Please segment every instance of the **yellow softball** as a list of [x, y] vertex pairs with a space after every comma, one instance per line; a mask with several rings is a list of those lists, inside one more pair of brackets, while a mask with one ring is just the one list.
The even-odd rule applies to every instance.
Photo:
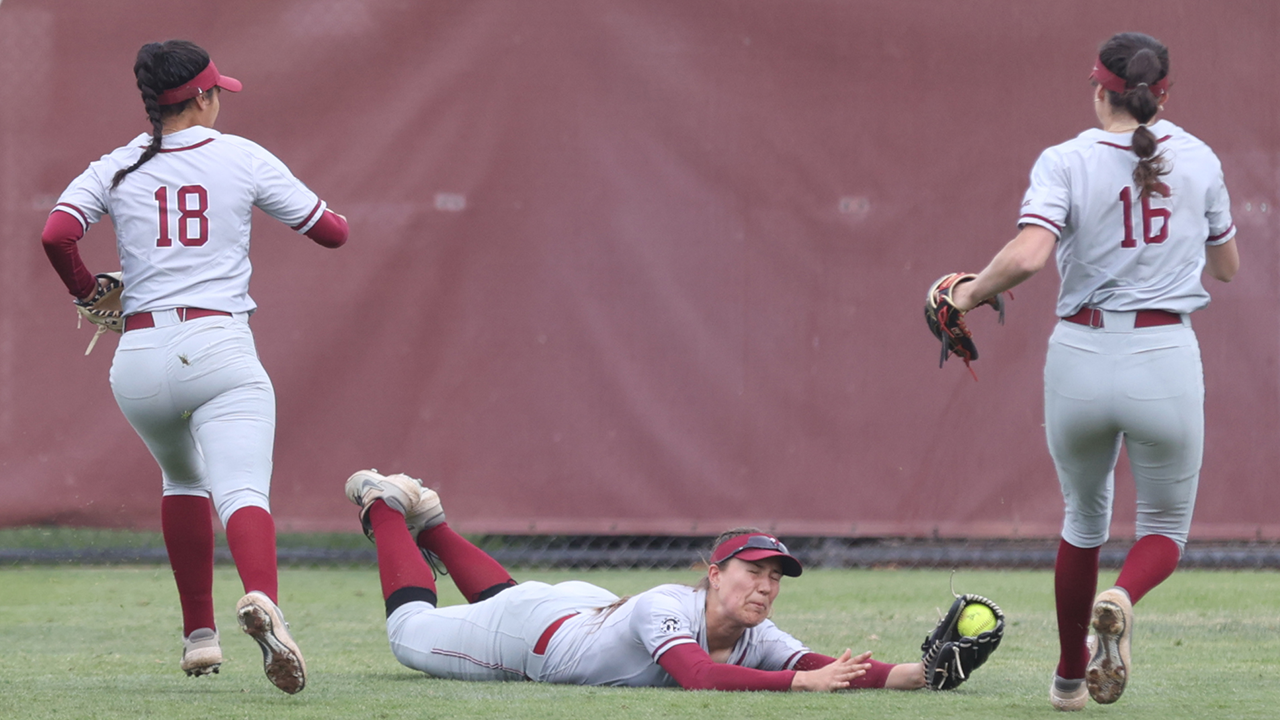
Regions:
[[980, 603], [970, 603], [964, 607], [956, 626], [959, 633], [964, 636], [976, 636], [983, 632], [993, 630], [998, 623], [995, 614], [987, 605]]

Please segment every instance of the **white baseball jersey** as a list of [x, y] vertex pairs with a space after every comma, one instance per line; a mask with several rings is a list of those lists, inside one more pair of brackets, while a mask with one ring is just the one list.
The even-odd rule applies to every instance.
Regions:
[[[686, 585], [661, 585], [632, 597], [610, 613], [586, 612], [569, 620], [556, 632], [547, 648], [547, 660], [540, 679], [544, 682], [641, 687], [676, 686], [676, 682], [657, 662], [672, 647], [693, 643], [707, 651], [705, 605], [706, 593]], [[727, 664], [769, 671], [791, 670], [798, 659], [810, 650], [767, 620], [746, 630], [733, 649]]]
[[198, 126], [163, 136], [161, 152], [126, 177], [115, 190], [109, 189], [115, 173], [135, 163], [151, 140], [147, 133], [91, 164], [62, 194], [55, 208], [76, 218], [85, 229], [109, 213], [114, 223], [125, 288], [122, 298], [124, 314], [181, 307], [192, 307], [248, 314], [257, 307], [247, 292], [252, 268], [248, 259], [252, 208], [256, 206], [303, 234], [322, 216], [326, 205], [269, 152], [247, 139]]
[[[402, 664], [440, 678], [480, 681], [528, 680], [564, 684], [631, 686], [677, 686], [676, 682], [657, 662], [668, 649], [693, 642], [706, 650], [705, 592], [684, 585], [664, 585], [637, 595], [608, 613], [601, 610], [618, 599], [613, 593], [585, 582], [573, 581], [552, 585], [536, 582], [524, 582], [479, 603], [436, 608], [425, 602], [405, 603], [388, 616], [387, 631], [393, 653]], [[808, 648], [767, 621], [745, 631], [728, 658], [731, 664], [762, 670], [791, 670]], [[568, 615], [568, 619], [545, 641], [547, 628]]]
[[1131, 134], [1117, 134], [1098, 129], [1087, 130], [1073, 139], [1045, 150], [1035, 164], [1018, 223], [1041, 225], [1058, 235], [1057, 263], [1062, 282], [1056, 311], [1059, 317], [1069, 317], [1084, 307], [1123, 312], [1150, 309], [1187, 313], [1206, 307], [1210, 299], [1200, 280], [1205, 262], [1204, 244], [1223, 244], [1236, 235], [1220, 161], [1206, 144], [1168, 121], [1161, 120], [1150, 126], [1170, 172], [1162, 178], [1161, 194], [1142, 200], [1131, 176], [1138, 160], [1131, 148]]

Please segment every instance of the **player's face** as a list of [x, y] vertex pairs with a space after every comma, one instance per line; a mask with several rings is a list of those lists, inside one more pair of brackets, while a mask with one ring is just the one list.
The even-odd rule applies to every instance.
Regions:
[[760, 561], [750, 562], [734, 558], [719, 566], [718, 581], [718, 601], [724, 614], [745, 627], [754, 627], [768, 618], [772, 610], [772, 605], [779, 592], [782, 575], [781, 561], [776, 558], [768, 558]]

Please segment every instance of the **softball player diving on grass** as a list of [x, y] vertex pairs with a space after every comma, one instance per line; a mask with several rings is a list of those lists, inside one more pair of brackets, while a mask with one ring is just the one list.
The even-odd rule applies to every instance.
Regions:
[[[438, 495], [410, 477], [365, 470], [353, 474], [344, 487], [348, 498], [361, 508], [362, 525], [375, 542], [392, 652], [403, 665], [439, 678], [478, 681], [528, 680], [564, 684], [644, 687], [679, 686], [687, 689], [833, 691], [852, 687], [914, 689], [926, 685], [921, 663], [886, 664], [846, 650], [838, 659], [815, 653], [768, 620], [783, 577], [800, 576], [801, 565], [774, 536], [748, 529], [732, 530], [717, 539], [707, 572], [696, 587], [672, 584], [623, 598], [585, 582], [517, 584], [498, 562], [447, 525]], [[434, 575], [423, 554], [437, 556], [470, 604], [438, 608]]]
[[[1020, 231], [974, 280], [955, 286], [951, 300], [963, 312], [1026, 280], [1040, 270], [1055, 251], [1061, 284], [1056, 311], [1060, 318], [1050, 338], [1044, 375], [1045, 429], [1065, 501], [1065, 516], [1054, 575], [1061, 656], [1050, 689], [1050, 703], [1059, 710], [1082, 710], [1087, 700], [1110, 704], [1120, 698], [1132, 669], [1133, 605], [1175, 571], [1187, 539], [1201, 467], [1204, 437], [1204, 384], [1199, 346], [1189, 316], [1209, 303], [1201, 273], [1228, 283], [1240, 265], [1221, 163], [1205, 143], [1157, 115], [1169, 97], [1169, 52], [1159, 41], [1139, 33], [1121, 33], [1103, 43], [1092, 73], [1092, 100], [1100, 126], [1043, 152], [1034, 166], [1019, 218]], [[1109, 538], [1115, 467], [1122, 444], [1127, 449], [1137, 494], [1136, 542], [1127, 555], [1115, 586], [1096, 595], [1100, 546]]]
[[257, 356], [248, 318], [257, 307], [248, 294], [251, 213], [255, 206], [323, 246], [336, 249], [347, 240], [347, 224], [270, 153], [251, 141], [214, 130], [222, 91], [239, 92], [242, 83], [220, 73], [203, 49], [185, 40], [143, 45], [133, 68], [152, 129], [95, 162], [65, 189], [41, 234], [46, 253], [68, 290], [81, 304], [93, 300], [102, 286], [82, 263], [76, 243], [104, 214], [112, 217], [122, 271], [124, 329], [110, 372], [110, 385], [121, 410], [159, 464], [163, 483], [160, 521], [182, 608], [184, 647], [180, 667], [191, 676], [218, 672], [222, 659], [212, 600], [214, 548], [211, 502], [226, 530], [227, 541], [246, 593], [236, 606], [240, 627], [261, 645], [267, 677], [287, 694], [302, 690], [306, 681], [305, 664], [277, 605], [276, 529], [268, 507], [275, 420], [274, 389]]

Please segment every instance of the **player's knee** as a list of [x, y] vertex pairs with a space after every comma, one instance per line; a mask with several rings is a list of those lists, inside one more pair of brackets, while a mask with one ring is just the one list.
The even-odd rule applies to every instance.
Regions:
[[1076, 547], [1087, 548], [1099, 547], [1109, 540], [1109, 523], [1103, 522], [1083, 522], [1069, 517], [1062, 530], [1062, 538]]
[[258, 507], [270, 513], [270, 504], [267, 494], [255, 488], [236, 488], [228, 493], [214, 493], [215, 508], [220, 520], [225, 527], [230, 519], [237, 511], [249, 507]]

